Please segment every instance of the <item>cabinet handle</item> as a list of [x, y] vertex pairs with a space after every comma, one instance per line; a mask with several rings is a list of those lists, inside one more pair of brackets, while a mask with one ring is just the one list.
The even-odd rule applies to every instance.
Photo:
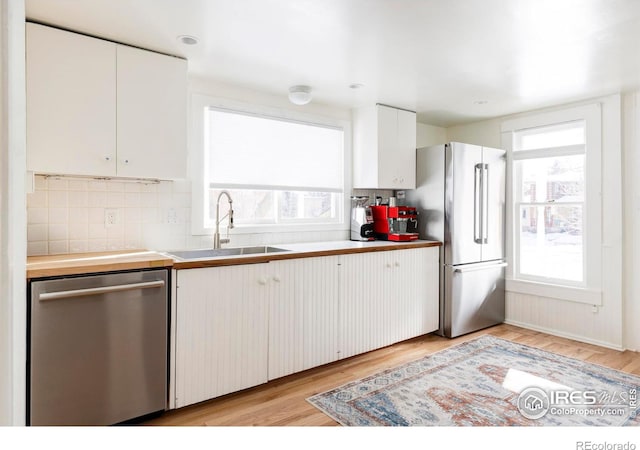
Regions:
[[261, 277], [258, 279], [258, 283], [261, 285], [266, 285], [268, 280], [267, 281], [266, 277]]
[[392, 266], [392, 264], [390, 263], [386, 263], [386, 267], [389, 268], [393, 267]]
[[397, 260], [394, 265], [396, 266], [394, 267], [400, 267], [400, 264]]
[[125, 164], [129, 164], [129, 160], [128, 159], [124, 159], [123, 161]]
[[278, 282], [278, 284], [281, 280], [280, 277], [276, 276], [273, 276], [273, 281]]
[[104, 160], [107, 162], [111, 161], [111, 157], [110, 156], [106, 156], [105, 155]]

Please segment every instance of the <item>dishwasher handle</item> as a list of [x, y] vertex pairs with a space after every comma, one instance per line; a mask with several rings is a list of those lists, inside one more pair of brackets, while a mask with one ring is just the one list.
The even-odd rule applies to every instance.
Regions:
[[96, 295], [133, 290], [164, 287], [165, 283], [162, 279], [156, 281], [144, 282], [110, 286], [72, 290], [55, 292], [39, 293], [38, 298], [39, 301], [44, 301], [83, 296]]

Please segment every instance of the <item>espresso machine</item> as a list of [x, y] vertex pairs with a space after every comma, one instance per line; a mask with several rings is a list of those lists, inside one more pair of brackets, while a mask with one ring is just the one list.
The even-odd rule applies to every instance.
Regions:
[[373, 217], [374, 235], [376, 239], [394, 241], [410, 241], [417, 240], [419, 236], [418, 230], [417, 211], [415, 207], [403, 206], [376, 205], [371, 207]]
[[368, 204], [369, 200], [369, 196], [351, 196], [351, 226], [350, 239], [354, 241], [371, 241], [375, 239], [374, 234], [374, 226], [371, 208]]

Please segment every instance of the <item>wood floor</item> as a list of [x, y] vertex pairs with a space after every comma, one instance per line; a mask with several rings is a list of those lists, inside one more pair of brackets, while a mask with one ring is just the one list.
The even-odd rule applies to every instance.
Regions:
[[143, 425], [182, 426], [286, 426], [334, 426], [339, 424], [305, 401], [308, 397], [373, 373], [408, 362], [481, 335], [488, 334], [578, 359], [595, 363], [640, 376], [640, 353], [626, 351], [622, 352], [561, 338], [538, 332], [504, 324], [454, 339], [448, 339], [433, 335], [422, 336], [381, 349], [282, 378], [256, 387], [198, 404], [165, 413], [161, 416], [143, 423]]

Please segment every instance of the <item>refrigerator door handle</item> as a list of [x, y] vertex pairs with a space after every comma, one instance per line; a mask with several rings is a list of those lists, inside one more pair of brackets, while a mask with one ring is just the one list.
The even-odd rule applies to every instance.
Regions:
[[474, 242], [478, 244], [482, 244], [482, 180], [482, 164], [476, 164], [474, 168]]
[[461, 267], [454, 269], [454, 272], [459, 273], [463, 273], [475, 271], [483, 270], [491, 268], [499, 268], [508, 266], [508, 263], [504, 262], [503, 263], [483, 265], [474, 265], [471, 267]]
[[481, 227], [482, 231], [482, 240], [483, 244], [488, 244], [489, 216], [489, 164], [484, 164], [483, 167], [484, 170], [482, 179], [483, 197], [482, 223]]

